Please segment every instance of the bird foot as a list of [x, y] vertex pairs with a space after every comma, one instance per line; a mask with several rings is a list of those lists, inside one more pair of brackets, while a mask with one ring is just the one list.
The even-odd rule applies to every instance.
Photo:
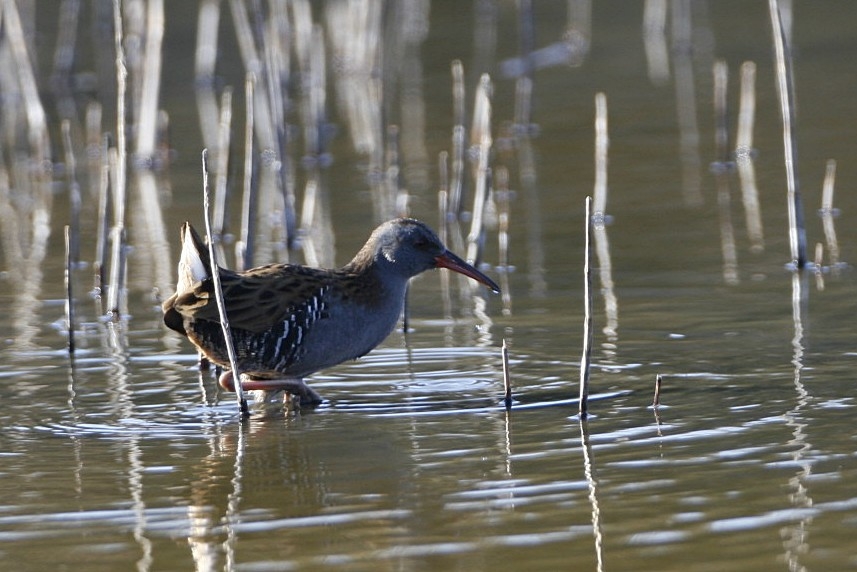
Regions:
[[[271, 401], [270, 397], [280, 392], [284, 392], [291, 397], [291, 405], [297, 407], [315, 407], [324, 401], [316, 391], [311, 388], [300, 378], [276, 378], [272, 379], [251, 377], [246, 374], [241, 374], [242, 388], [247, 391], [261, 392], [265, 397], [265, 401]], [[219, 384], [227, 391], [235, 391], [234, 377], [231, 371], [226, 371], [219, 377]]]

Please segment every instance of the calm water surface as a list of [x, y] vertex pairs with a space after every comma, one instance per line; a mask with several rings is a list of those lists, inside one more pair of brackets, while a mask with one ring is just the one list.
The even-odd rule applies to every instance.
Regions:
[[[855, 336], [857, 212], [854, 119], [857, 115], [853, 2], [794, 2], [793, 34], [799, 117], [799, 165], [811, 253], [825, 238], [817, 215], [826, 160], [837, 159], [836, 223], [842, 266], [832, 269], [825, 249], [822, 272], [790, 273], [782, 147], [766, 2], [693, 2], [693, 53], [672, 49], [667, 78], [648, 67], [642, 36], [643, 2], [595, 1], [589, 51], [580, 66], [546, 65], [533, 73], [532, 133], [510, 136], [516, 83], [501, 73], [518, 54], [517, 8], [506, 2], [450, 7], [419, 2], [386, 14], [383, 123], [401, 125], [402, 185], [411, 192], [410, 213], [433, 223], [437, 220], [437, 153], [448, 148], [452, 125], [450, 60], [464, 61], [469, 110], [479, 71], [494, 78], [495, 164], [510, 170], [510, 273], [499, 275], [496, 230], [488, 231], [487, 272], [507, 280], [510, 303], [452, 281], [447, 298], [438, 272], [415, 279], [410, 300], [410, 333], [396, 332], [370, 356], [312, 376], [312, 385], [329, 400], [313, 412], [256, 406], [249, 422], [239, 424], [232, 395], [219, 393], [213, 373], [199, 373], [191, 346], [163, 327], [153, 286], [163, 266], [172, 280], [180, 221], [190, 219], [202, 226], [198, 157], [201, 139], [192, 80], [197, 5], [168, 3], [161, 104], [171, 116], [172, 164], [157, 178], [170, 254], [149, 244], [136, 206], [131, 208], [128, 317], [106, 323], [89, 295], [96, 203], [84, 200], [83, 258], [88, 264], [75, 273], [79, 350], [71, 363], [65, 348], [62, 228], [68, 223], [67, 188], [58, 174], [46, 256], [35, 272], [16, 263], [10, 219], [4, 219], [0, 369], [0, 569], [7, 570], [769, 570], [857, 570], [857, 346]], [[756, 171], [765, 237], [764, 251], [750, 251], [737, 176], [731, 175], [731, 213], [737, 253], [735, 280], [725, 278], [717, 188], [708, 166], [714, 159], [711, 62], [722, 57], [730, 64], [730, 127], [737, 107], [738, 67], [747, 59], [757, 62]], [[591, 418], [582, 424], [576, 416], [582, 317], [583, 197], [593, 191], [594, 96], [598, 90], [608, 94], [610, 145], [607, 242], [613, 288], [596, 270]], [[327, 114], [336, 127], [331, 164], [319, 177], [323, 207], [335, 237], [334, 262], [345, 263], [376, 223], [366, 154], [356, 153], [333, 57], [329, 55]], [[677, 77], [691, 70], [699, 153], [682, 162]], [[572, 2], [538, 2], [535, 7], [534, 49], [562, 39]], [[217, 84], [241, 86], [243, 70], [228, 9], [223, 5]], [[35, 39], [44, 68], [38, 78], [50, 113], [49, 74], [56, 20], [39, 14]], [[515, 407], [503, 410], [500, 347], [505, 338], [510, 348]], [[336, 33], [319, 4], [311, 15], [326, 35]], [[651, 408], [655, 375], [663, 374], [661, 407]], [[236, 133], [243, 131], [243, 97], [236, 88]], [[296, 178], [301, 202], [306, 176], [298, 159]], [[294, 157], [304, 152], [297, 127]]]

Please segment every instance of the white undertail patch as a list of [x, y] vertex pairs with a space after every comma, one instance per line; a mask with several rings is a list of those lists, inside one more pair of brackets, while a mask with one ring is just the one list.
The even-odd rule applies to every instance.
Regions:
[[188, 231], [183, 240], [181, 255], [178, 266], [178, 278], [177, 291], [181, 292], [190, 290], [194, 284], [210, 277], [208, 272], [200, 256]]

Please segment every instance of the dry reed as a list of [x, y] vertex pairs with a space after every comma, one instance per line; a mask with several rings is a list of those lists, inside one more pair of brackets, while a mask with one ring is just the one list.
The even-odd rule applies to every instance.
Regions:
[[584, 313], [583, 346], [580, 364], [579, 413], [581, 419], [585, 419], [588, 415], [588, 405], [590, 374], [591, 352], [593, 339], [592, 326], [592, 305], [590, 256], [592, 228], [592, 198], [587, 196], [585, 202], [585, 224], [584, 269]]
[[725, 61], [717, 60], [713, 67], [714, 89], [715, 141], [717, 159], [711, 166], [716, 179], [719, 222], [721, 237], [721, 248], [723, 260], [723, 274], [725, 283], [733, 285], [739, 283], [737, 257], [731, 211], [731, 190], [729, 182], [729, 178], [732, 165], [729, 159], [728, 143], [727, 98], [728, 74], [728, 67]]
[[504, 404], [507, 410], [511, 409], [513, 402], [510, 375], [509, 364], [508, 349], [505, 337], [502, 342], [502, 346], [501, 351], [503, 371], [504, 387]]
[[789, 225], [789, 240], [792, 262], [797, 269], [802, 269], [807, 263], [806, 242], [806, 234], [802, 202], [797, 171], [796, 108], [791, 51], [782, 22], [777, 0], [769, 0], [769, 9], [772, 25], [776, 66], [777, 91], [779, 96], [782, 122], [783, 126], [784, 158], [787, 181], [787, 201]]
[[210, 213], [210, 196], [208, 180], [207, 150], [203, 150], [202, 155], [204, 217], [208, 244], [212, 281], [222, 329], [232, 372], [235, 392], [241, 418], [249, 417], [249, 411], [243, 388], [240, 371], [238, 368], [237, 361], [223, 295], [218, 266]]

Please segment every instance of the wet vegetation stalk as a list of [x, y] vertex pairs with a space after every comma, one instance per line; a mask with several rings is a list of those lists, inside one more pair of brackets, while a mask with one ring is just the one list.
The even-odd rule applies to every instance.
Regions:
[[64, 282], [66, 297], [65, 304], [66, 322], [68, 334], [68, 350], [69, 354], [74, 354], [75, 350], [75, 340], [74, 336], [75, 326], [75, 321], [73, 299], [72, 272], [74, 264], [72, 260], [71, 247], [71, 231], [69, 225], [65, 225], [64, 229], [65, 249], [65, 259]]
[[72, 265], [76, 266], [80, 259], [80, 218], [82, 202], [80, 187], [76, 175], [76, 163], [73, 151], [70, 130], [70, 123], [67, 119], [62, 121], [61, 128], [65, 160], [65, 165], [70, 205], [70, 232], [69, 256]]
[[816, 286], [818, 291], [823, 291], [825, 287], [823, 267], [823, 259], [824, 245], [820, 242], [816, 243], [814, 263], [814, 272], [816, 279]]
[[769, 8], [772, 26], [776, 66], [777, 89], [780, 101], [780, 106], [783, 126], [784, 156], [787, 180], [787, 185], [789, 228], [789, 239], [792, 261], [797, 269], [802, 269], [807, 262], [806, 245], [806, 235], [803, 210], [797, 172], [797, 153], [795, 132], [796, 118], [794, 84], [791, 53], [783, 27], [777, 0], [769, 0]]
[[826, 162], [826, 169], [823, 187], [821, 211], [824, 232], [830, 260], [830, 265], [832, 270], [837, 271], [839, 264], [839, 249], [834, 222], [835, 212], [833, 205], [834, 190], [836, 171], [836, 161], [831, 159]]
[[653, 407], [657, 408], [660, 404], [660, 397], [662, 385], [662, 378], [661, 374], [656, 374], [655, 387], [653, 401]]
[[217, 247], [221, 246], [226, 224], [226, 202], [229, 152], [231, 139], [232, 101], [232, 88], [227, 85], [221, 96], [218, 136], [218, 142], [215, 171], [214, 206], [212, 216], [213, 234]]
[[[609, 142], [607, 97], [605, 93], [600, 92], [595, 95], [595, 180], [593, 192], [593, 213], [591, 222], [599, 275], [604, 302], [605, 316], [605, 325], [603, 329], [609, 344], [613, 344], [617, 341], [618, 318], [618, 305], [612, 273], [612, 262], [609, 241], [606, 228], [607, 221], [606, 208], [608, 189], [608, 160]], [[609, 353], [613, 351], [604, 346]]]
[[211, 277], [214, 288], [216, 301], [223, 333], [234, 381], [234, 386], [240, 414], [242, 418], [249, 416], [249, 411], [243, 389], [240, 371], [237, 365], [237, 361], [224, 301], [214, 243], [210, 213], [210, 196], [208, 180], [207, 150], [203, 150], [202, 156], [204, 216], [211, 268]]
[[504, 337], [501, 350], [503, 370], [504, 388], [505, 391], [504, 396], [504, 404], [507, 410], [511, 408], [513, 402], [509, 368], [509, 363], [507, 342]]
[[125, 118], [126, 108], [127, 74], [123, 44], [123, 25], [120, 0], [113, 0], [115, 64], [117, 95], [116, 136], [116, 146], [111, 163], [111, 180], [114, 222], [111, 232], [111, 268], [107, 306], [107, 312], [114, 319], [120, 318], [120, 298], [123, 285], [124, 270], [122, 262], [125, 243], [125, 231], [124, 227], [125, 215], [126, 171], [127, 157], [126, 124]]
[[509, 261], [509, 228], [510, 224], [509, 177], [508, 169], [499, 166], [496, 171], [498, 226], [498, 264], [500, 271], [501, 295], [504, 315], [511, 315], [511, 289], [509, 285], [509, 276], [510, 272]]
[[157, 147], [158, 103], [160, 90], [162, 42], [164, 31], [164, 0], [149, 0], [146, 4], [145, 43], [141, 66], [140, 91], [134, 131], [136, 156], [139, 160], [138, 167], [144, 165], [150, 168], [155, 164], [154, 159]]
[[729, 158], [728, 141], [727, 101], [728, 67], [725, 61], [717, 60], [713, 67], [716, 160], [712, 165], [717, 187], [717, 199], [720, 223], [722, 256], [723, 260], [723, 276], [726, 284], [738, 284], [737, 257], [731, 211], [731, 190], [729, 181], [731, 166]]
[[748, 61], [741, 65], [740, 96], [735, 156], [742, 192], [745, 215], [745, 222], [752, 252], [762, 252], [764, 248], [764, 235], [755, 172], [753, 142], [756, 100], [755, 80], [756, 76], [756, 66], [754, 62]]
[[255, 77], [254, 73], [247, 73], [245, 81], [245, 117], [243, 183], [240, 241], [236, 247], [236, 255], [239, 270], [246, 270], [253, 267], [255, 243], [255, 219], [257, 200], [257, 187], [255, 183], [254, 158], [254, 107], [253, 102], [255, 95]]
[[483, 74], [477, 89], [471, 137], [478, 148], [477, 165], [475, 171], [475, 187], [471, 225], [468, 237], [467, 260], [476, 266], [481, 259], [484, 242], [484, 211], [488, 196], [490, 175], [489, 162], [492, 143], [491, 124], [491, 93], [492, 87], [491, 80], [488, 74]]
[[98, 201], [96, 247], [94, 269], [95, 290], [99, 298], [102, 299], [105, 280], [105, 270], [107, 266], [107, 244], [110, 232], [108, 221], [108, 214], [111, 208], [110, 177], [107, 136], [103, 136], [103, 143], [100, 147], [101, 160], [98, 172]]
[[448, 212], [454, 214], [457, 218], [460, 213], [463, 193], [463, 187], [465, 144], [465, 91], [463, 66], [460, 60], [454, 60], [451, 65], [453, 100], [453, 126], [451, 158], [451, 174], [449, 188]]
[[590, 373], [591, 351], [593, 338], [592, 327], [592, 304], [590, 255], [592, 228], [592, 198], [587, 195], [585, 203], [585, 237], [584, 260], [584, 313], [583, 348], [581, 357], [580, 374], [579, 413], [581, 419], [585, 419], [588, 414], [588, 404]]
[[114, 221], [110, 233], [111, 248], [110, 263], [110, 277], [108, 281], [107, 314], [114, 319], [118, 319], [120, 315], [121, 295], [123, 287], [123, 254], [125, 243], [124, 213], [125, 209], [125, 195], [120, 186], [119, 163], [119, 150], [111, 147], [108, 151], [108, 161], [110, 173], [111, 202]]
[[215, 72], [218, 53], [218, 31], [220, 19], [220, 0], [204, 0], [200, 2], [197, 23], [196, 45], [194, 62], [196, 106], [198, 111], [200, 128], [204, 146], [210, 148], [217, 148], [218, 105], [215, 90]]

